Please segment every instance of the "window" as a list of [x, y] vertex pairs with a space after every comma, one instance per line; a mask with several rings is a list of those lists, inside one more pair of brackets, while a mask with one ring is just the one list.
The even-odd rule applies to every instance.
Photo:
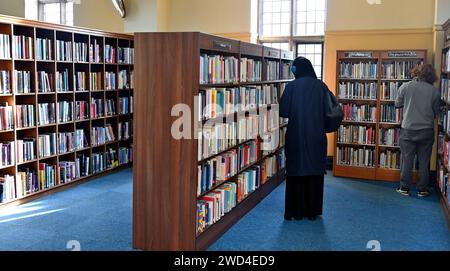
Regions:
[[284, 50], [289, 51], [289, 43], [263, 43], [264, 46], [270, 47], [278, 49], [280, 49]]
[[313, 65], [313, 66], [318, 77], [318, 78], [322, 79], [323, 78], [322, 73], [323, 75], [323, 43], [298, 43], [297, 46], [297, 57], [301, 56], [306, 58], [310, 60]]
[[25, 14], [27, 19], [37, 19], [41, 21], [52, 23], [60, 24], [73, 25], [73, 0], [26, 0], [25, 5]]
[[324, 40], [326, 17], [326, 0], [259, 0], [258, 14], [259, 38], [259, 42], [267, 46], [285, 50], [295, 50], [297, 56], [303, 56], [309, 59], [313, 65], [319, 78], [323, 78], [323, 56]]

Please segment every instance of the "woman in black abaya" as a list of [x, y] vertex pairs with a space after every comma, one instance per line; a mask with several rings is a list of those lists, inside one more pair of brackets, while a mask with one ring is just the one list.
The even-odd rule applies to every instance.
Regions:
[[286, 137], [286, 151], [287, 173], [285, 207], [285, 219], [290, 220], [294, 219], [299, 220], [306, 218], [313, 220], [322, 215], [323, 204], [324, 176], [326, 169], [327, 143], [325, 128], [325, 121], [324, 102], [328, 88], [322, 81], [318, 80], [311, 62], [307, 58], [299, 57], [293, 63], [292, 70], [296, 79], [288, 84], [280, 101], [280, 116], [289, 120]]

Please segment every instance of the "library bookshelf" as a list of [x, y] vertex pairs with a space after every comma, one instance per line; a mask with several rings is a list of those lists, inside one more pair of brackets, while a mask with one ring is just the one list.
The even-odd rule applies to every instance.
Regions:
[[438, 148], [438, 169], [437, 180], [439, 189], [437, 190], [440, 197], [443, 210], [446, 216], [447, 222], [450, 230], [450, 199], [449, 194], [450, 190], [449, 187], [450, 183], [448, 179], [450, 175], [449, 149], [450, 145], [450, 123], [449, 119], [450, 115], [450, 19], [444, 24], [443, 28], [445, 32], [445, 42], [442, 54], [442, 66], [440, 70], [441, 78], [440, 82], [441, 98], [441, 113], [439, 125]]
[[0, 208], [20, 204], [85, 181], [102, 174], [108, 174], [119, 168], [131, 166], [133, 141], [132, 134], [133, 112], [133, 102], [134, 45], [133, 36], [75, 27], [71, 27], [28, 20], [7, 16], [0, 16], [0, 142], [2, 155], [0, 169]]
[[337, 97], [339, 102], [343, 107], [345, 116], [341, 127], [335, 136], [335, 151], [333, 172], [335, 176], [372, 180], [399, 181], [400, 177], [400, 160], [399, 131], [401, 124], [401, 109], [396, 109], [395, 105], [398, 89], [402, 84], [411, 80], [410, 72], [413, 67], [426, 61], [427, 50], [390, 50], [386, 51], [337, 51]]
[[[136, 53], [139, 57], [136, 61], [136, 100], [134, 138], [135, 142], [134, 169], [133, 248], [145, 250], [205, 250], [216, 240], [274, 189], [284, 181], [284, 133], [286, 124], [279, 125], [278, 102], [283, 86], [291, 80], [288, 70], [293, 58], [293, 53], [196, 32], [180, 33], [137, 33], [135, 37]], [[214, 136], [204, 136], [218, 127], [224, 130], [229, 128], [224, 147], [211, 151], [211, 146], [217, 146], [216, 141], [210, 145], [208, 140], [214, 140]], [[182, 127], [188, 133], [179, 139], [172, 135], [173, 126], [184, 113], [190, 121]], [[210, 71], [211, 62], [220, 61], [213, 69], [229, 64], [226, 75], [218, 80]], [[269, 135], [264, 142], [272, 147], [263, 149], [262, 137], [248, 132], [255, 130], [255, 122], [259, 125], [256, 130], [263, 129], [261, 135]], [[223, 101], [223, 96], [232, 106], [224, 105], [225, 110], [206, 106]], [[216, 195], [226, 207], [213, 209]], [[183, 113], [174, 107], [181, 104], [190, 111]], [[259, 99], [253, 104], [254, 93], [259, 93]], [[209, 173], [218, 168], [227, 173]], [[246, 135], [238, 136], [243, 130]]]

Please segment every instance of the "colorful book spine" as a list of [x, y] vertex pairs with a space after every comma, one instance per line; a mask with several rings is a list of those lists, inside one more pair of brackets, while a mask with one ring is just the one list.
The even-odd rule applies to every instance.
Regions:
[[57, 71], [56, 75], [57, 87], [57, 92], [70, 92], [69, 81], [68, 69], [66, 69], [62, 71]]
[[0, 94], [10, 94], [12, 93], [11, 88], [11, 76], [10, 71], [1, 70], [0, 73]]
[[19, 128], [24, 128], [33, 127], [36, 125], [35, 118], [35, 109], [34, 105], [16, 105], [16, 127]]
[[210, 84], [233, 83], [237, 83], [239, 80], [239, 61], [236, 57], [228, 56], [200, 54], [200, 84]]
[[340, 82], [339, 85], [339, 98], [344, 99], [355, 99], [376, 100], [377, 98], [378, 88], [378, 84], [373, 82], [367, 82], [363, 83], [357, 82]]
[[58, 102], [58, 119], [59, 123], [62, 123], [69, 122], [73, 121], [73, 113], [74, 103], [72, 102], [64, 101], [60, 101], [62, 102]]
[[11, 106], [7, 103], [0, 103], [0, 131], [10, 130], [14, 128], [13, 113], [13, 107]]
[[31, 83], [32, 77], [31, 72], [29, 71], [21, 71], [15, 70], [14, 73], [14, 81], [16, 93], [24, 94], [25, 93], [31, 93], [33, 92], [33, 88]]
[[17, 59], [32, 60], [33, 58], [33, 38], [31, 37], [27, 37], [22, 35], [18, 35], [18, 36], [14, 35], [13, 37], [14, 45], [14, 58]]
[[67, 41], [57, 40], [56, 43], [56, 60], [62, 62], [72, 62], [73, 58], [72, 42], [71, 41]]
[[55, 104], [53, 103], [41, 103], [43, 104], [38, 104], [38, 124], [41, 125], [47, 125], [56, 123], [56, 115]]
[[57, 141], [56, 133], [48, 133], [50, 134], [45, 134], [39, 135], [38, 140], [38, 154], [39, 158], [43, 158], [51, 156], [56, 155], [56, 151]]
[[[102, 90], [102, 73], [100, 72], [91, 72], [90, 75], [90, 90], [94, 91], [101, 90]], [[83, 80], [82, 78], [81, 80]]]
[[79, 42], [75, 42], [74, 45], [74, 62], [79, 62], [84, 63], [88, 62], [88, 55], [89, 51], [88, 46], [86, 43]]
[[10, 35], [4, 34], [0, 34], [0, 59], [11, 59], [11, 48], [10, 39]]
[[343, 166], [367, 167], [374, 167], [375, 161], [375, 150], [371, 148], [365, 148], [367, 147], [362, 148], [344, 147], [338, 147], [336, 156], [337, 164]]
[[359, 126], [345, 125], [341, 125], [339, 129], [337, 138], [339, 143], [362, 144], [375, 145], [375, 128], [370, 126]]
[[43, 93], [48, 93], [53, 92], [53, 74], [45, 72], [46, 71], [39, 71], [37, 75], [38, 77], [38, 92]]
[[348, 62], [341, 61], [339, 64], [339, 77], [343, 79], [371, 79], [376, 80], [378, 76], [378, 64], [370, 61], [368, 62]]
[[37, 38], [36, 41], [36, 60], [41, 61], [52, 61], [53, 51], [52, 39], [43, 38]]
[[416, 67], [423, 64], [423, 61], [419, 60], [415, 60], [417, 61], [399, 61], [387, 62], [382, 64], [382, 78], [384, 79], [388, 79], [405, 80], [412, 79], [411, 75], [411, 71]]

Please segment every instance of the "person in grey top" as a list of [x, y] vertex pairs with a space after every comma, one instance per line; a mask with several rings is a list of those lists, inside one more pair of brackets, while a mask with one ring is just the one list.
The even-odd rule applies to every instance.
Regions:
[[421, 197], [427, 196], [430, 194], [428, 190], [429, 178], [430, 160], [435, 137], [434, 126], [435, 128], [435, 120], [440, 111], [440, 93], [433, 85], [437, 80], [436, 71], [431, 64], [417, 66], [412, 72], [413, 80], [400, 86], [398, 97], [395, 104], [396, 108], [403, 108], [403, 116], [400, 134], [400, 147], [402, 156], [401, 163], [401, 177], [399, 190], [397, 190], [400, 194], [409, 196], [412, 176], [412, 172], [414, 161], [416, 154], [419, 165], [419, 179], [417, 185], [417, 195]]

